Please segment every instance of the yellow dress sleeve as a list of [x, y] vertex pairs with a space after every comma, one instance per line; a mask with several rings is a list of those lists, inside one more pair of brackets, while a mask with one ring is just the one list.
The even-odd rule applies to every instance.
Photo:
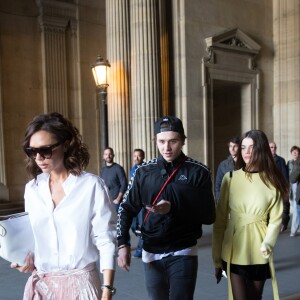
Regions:
[[261, 251], [266, 250], [267, 254], [263, 256], [267, 258], [268, 258], [272, 252], [278, 238], [279, 232], [280, 234], [280, 229], [282, 220], [283, 202], [279, 193], [280, 192], [277, 192], [276, 197], [274, 204], [270, 210], [269, 215], [269, 221], [266, 234], [261, 246]]

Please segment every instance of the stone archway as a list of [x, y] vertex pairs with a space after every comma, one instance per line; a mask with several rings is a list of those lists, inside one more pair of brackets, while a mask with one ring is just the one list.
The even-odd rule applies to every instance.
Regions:
[[259, 45], [239, 29], [233, 29], [205, 39], [206, 42], [208, 55], [203, 58], [202, 68], [203, 74], [204, 100], [205, 110], [206, 160], [214, 175], [219, 162], [227, 157], [228, 153], [227, 142], [230, 137], [241, 134], [247, 130], [259, 127], [259, 72], [256, 66], [255, 59], [260, 49]]

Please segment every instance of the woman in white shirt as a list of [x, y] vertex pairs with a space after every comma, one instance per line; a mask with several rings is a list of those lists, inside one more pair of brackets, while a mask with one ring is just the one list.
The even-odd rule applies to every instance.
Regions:
[[[99, 177], [82, 170], [88, 165], [89, 155], [86, 145], [81, 142], [81, 136], [73, 124], [58, 113], [52, 113], [35, 116], [26, 129], [23, 147], [27, 157], [26, 169], [33, 179], [25, 185], [25, 209], [29, 214], [35, 240], [35, 248], [34, 253], [28, 255], [23, 266], [18, 266], [15, 262], [12, 266], [22, 272], [33, 272], [26, 285], [23, 299], [49, 299], [53, 300], [76, 299], [111, 299], [116, 290], [113, 286], [115, 262], [116, 218], [115, 209], [103, 180]], [[100, 270], [103, 274], [103, 284], [100, 283], [100, 277], [95, 264], [100, 255]]]

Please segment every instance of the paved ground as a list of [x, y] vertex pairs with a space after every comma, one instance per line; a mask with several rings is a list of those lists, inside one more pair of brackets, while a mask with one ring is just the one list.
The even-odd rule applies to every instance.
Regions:
[[[274, 254], [274, 258], [278, 284], [280, 296], [282, 300], [293, 300], [300, 299], [300, 235], [293, 238], [289, 237], [289, 231], [280, 235]], [[204, 234], [199, 243], [199, 266], [196, 290], [194, 299], [204, 300], [227, 299], [227, 283], [225, 278], [217, 285], [214, 276], [214, 269], [211, 258], [211, 226], [204, 226]], [[144, 287], [142, 263], [140, 259], [133, 259], [131, 268], [129, 274], [117, 268], [115, 284], [117, 288], [117, 293], [113, 300], [147, 300], [147, 295]], [[21, 300], [25, 283], [27, 279], [28, 275], [10, 269], [8, 263], [0, 258], [0, 300]], [[266, 284], [263, 296], [263, 300], [273, 300], [271, 281], [269, 279]], [[133, 236], [132, 244], [136, 246], [136, 241]]]

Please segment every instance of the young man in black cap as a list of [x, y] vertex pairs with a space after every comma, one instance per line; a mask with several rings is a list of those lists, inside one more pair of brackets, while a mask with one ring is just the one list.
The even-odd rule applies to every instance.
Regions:
[[197, 251], [197, 240], [202, 236], [202, 224], [212, 224], [215, 219], [215, 204], [213, 196], [210, 171], [202, 164], [190, 158], [186, 157], [182, 150], [186, 138], [181, 120], [172, 116], [166, 116], [157, 121], [154, 128], [156, 141], [160, 156], [144, 164], [137, 169], [119, 207], [117, 228], [118, 238], [118, 263], [121, 268], [128, 271], [130, 266], [130, 255], [129, 232], [132, 220], [144, 206], [142, 231], [143, 245], [142, 259], [144, 264], [145, 282], [148, 294], [148, 299], [155, 300], [180, 299], [193, 299], [197, 275], [198, 264]]

